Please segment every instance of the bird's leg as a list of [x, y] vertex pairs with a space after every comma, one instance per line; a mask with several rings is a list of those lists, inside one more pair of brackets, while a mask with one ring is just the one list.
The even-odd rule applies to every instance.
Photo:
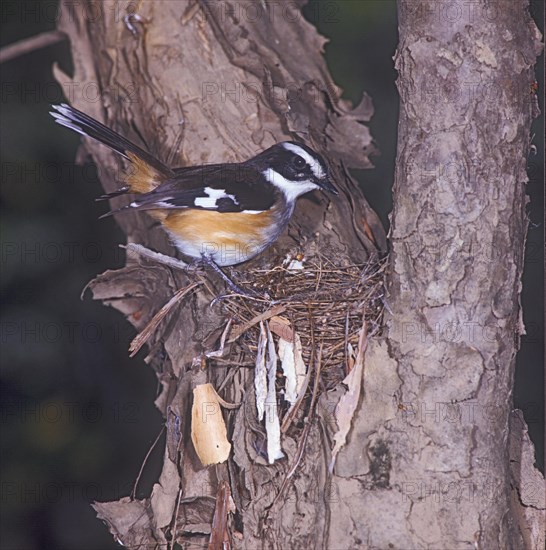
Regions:
[[253, 291], [249, 292], [242, 289], [227, 276], [223, 271], [208, 255], [202, 254], [202, 262], [208, 266], [219, 275], [228, 286], [234, 293], [239, 294], [246, 297], [252, 298], [256, 298], [257, 294]]
[[[204, 254], [202, 254], [202, 259], [189, 264], [183, 261], [173, 257], [153, 251], [141, 245], [134, 243], [129, 243], [126, 245], [120, 245], [121, 248], [125, 248], [129, 257], [140, 256], [175, 269], [182, 270], [188, 272], [199, 263], [204, 264], [209, 267], [218, 274], [233, 292], [250, 299], [269, 299], [265, 296], [262, 296], [253, 291], [245, 291], [230, 279], [212, 259]], [[224, 296], [218, 296], [213, 303], [226, 297]]]

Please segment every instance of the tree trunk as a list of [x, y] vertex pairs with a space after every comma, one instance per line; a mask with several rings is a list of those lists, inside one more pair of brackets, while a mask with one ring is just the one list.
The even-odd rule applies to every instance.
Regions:
[[[357, 108], [339, 99], [339, 91], [330, 78], [321, 54], [325, 40], [303, 18], [296, 2], [262, 3], [241, 0], [221, 2], [142, 2], [137, 5], [129, 2], [64, 2], [59, 25], [71, 38], [75, 72], [71, 78], [56, 68], [56, 75], [72, 104], [146, 147], [173, 166], [244, 160], [280, 140], [300, 139], [327, 154], [341, 198], [333, 202], [319, 195], [301, 199], [288, 231], [273, 248], [250, 265], [277, 265], [288, 252], [302, 252], [310, 259], [319, 254], [340, 265], [364, 262], [386, 249], [383, 226], [347, 173], [347, 167], [370, 168], [369, 154], [375, 151], [366, 124], [373, 112], [370, 100], [365, 95]], [[285, 463], [266, 466], [253, 449], [244, 448], [245, 434], [250, 432], [247, 416], [253, 416], [253, 369], [217, 367], [205, 372], [193, 360], [213, 348], [226, 323], [222, 309], [208, 307], [213, 296], [200, 292], [189, 297], [171, 313], [148, 342], [148, 360], [163, 388], [155, 403], [166, 418], [167, 438], [162, 476], [148, 499], [95, 504], [95, 508], [114, 536], [129, 547], [189, 541], [207, 545], [215, 500], [222, 480], [228, 480], [237, 509], [231, 531], [242, 531], [241, 546], [275, 545], [282, 548], [321, 544], [328, 514], [327, 502], [316, 501], [326, 490], [326, 462], [319, 426], [315, 422], [307, 439], [307, 458], [298, 471], [297, 498], [294, 487], [270, 510], [289, 466]], [[128, 259], [127, 268], [99, 276], [90, 286], [94, 297], [121, 310], [140, 332], [176, 291], [188, 284], [188, 277], [165, 266]], [[190, 440], [192, 389], [208, 380], [218, 389], [229, 372], [232, 382], [221, 391], [224, 400], [243, 403], [239, 410], [225, 413], [235, 447], [228, 465], [202, 468]], [[174, 251], [163, 232], [146, 217], [129, 214], [118, 219], [129, 240], [171, 255]], [[101, 179], [107, 192], [117, 188], [122, 166], [114, 154], [88, 139], [84, 144], [101, 170]], [[285, 435], [283, 448], [297, 449], [295, 435]]]
[[[279, 500], [290, 462], [260, 463], [246, 436], [253, 428], [253, 369], [240, 368], [201, 369], [193, 360], [213, 348], [226, 323], [221, 308], [208, 308], [212, 296], [199, 292], [189, 297], [160, 326], [149, 342], [148, 360], [163, 388], [155, 403], [166, 418], [167, 435], [163, 471], [149, 499], [95, 504], [99, 516], [127, 548], [189, 543], [206, 546], [213, 521], [215, 499], [229, 487], [237, 508], [230, 525], [233, 545], [244, 548], [352, 548], [356, 547], [431, 548], [521, 548], [526, 513], [511, 511], [508, 441], [513, 365], [521, 327], [518, 304], [525, 230], [525, 159], [535, 104], [529, 90], [539, 41], [523, 0], [489, 19], [477, 16], [472, 22], [453, 18], [440, 1], [431, 12], [420, 1], [400, 4], [399, 85], [402, 101], [389, 278], [388, 316], [383, 339], [368, 343], [361, 400], [346, 447], [339, 454], [333, 476], [329, 472], [333, 411], [344, 390], [342, 384], [319, 398], [316, 417], [310, 418], [303, 458]], [[71, 37], [75, 69], [73, 78], [56, 71], [71, 103], [146, 147], [173, 166], [243, 160], [279, 140], [299, 138], [327, 154], [342, 196], [335, 202], [321, 196], [301, 199], [287, 234], [253, 265], [273, 266], [289, 251], [303, 251], [310, 259], [319, 252], [339, 265], [365, 262], [386, 248], [379, 221], [347, 173], [348, 167], [371, 167], [372, 139], [365, 124], [373, 113], [367, 96], [355, 109], [340, 99], [320, 53], [325, 40], [303, 19], [296, 2], [140, 2], [135, 17], [135, 3], [90, 1], [64, 4], [59, 26]], [[102, 275], [90, 285], [95, 297], [122, 310], [139, 331], [189, 278], [164, 266], [128, 259], [127, 268]], [[225, 400], [243, 403], [238, 410], [225, 413], [234, 449], [227, 464], [202, 468], [190, 440], [192, 390], [207, 380], [218, 388], [226, 377], [231, 380], [221, 392]], [[174, 253], [164, 234], [144, 216], [129, 214], [118, 219], [129, 240], [166, 253]], [[120, 159], [88, 140], [85, 145], [100, 168], [106, 191], [115, 190]], [[282, 446], [293, 459], [300, 443], [288, 431]], [[524, 461], [528, 466], [528, 445], [515, 443]], [[526, 441], [523, 428], [518, 441]]]
[[[530, 125], [537, 112], [533, 66], [541, 50], [540, 35], [529, 14], [526, 0], [492, 4], [482, 1], [464, 5], [448, 2], [427, 3], [403, 1], [399, 5], [400, 42], [396, 56], [401, 102], [392, 222], [385, 339], [369, 345], [364, 382], [366, 395], [349, 444], [338, 461], [339, 493], [347, 495], [357, 478], [363, 488], [341, 501], [340, 521], [330, 539], [331, 546], [352, 531], [353, 541], [339, 546], [354, 547], [363, 539], [373, 548], [543, 548], [544, 499], [540, 473], [527, 461], [526, 480], [531, 480], [535, 499], [522, 499], [527, 518], [514, 508], [514, 491], [521, 489], [510, 477], [509, 446], [515, 356], [523, 330], [519, 300], [527, 219], [525, 209], [526, 160], [530, 147]], [[510, 461], [525, 462], [511, 454]]]

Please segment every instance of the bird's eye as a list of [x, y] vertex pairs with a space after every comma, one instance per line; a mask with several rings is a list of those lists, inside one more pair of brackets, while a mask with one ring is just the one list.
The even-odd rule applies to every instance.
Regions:
[[303, 158], [299, 156], [295, 156], [293, 160], [293, 163], [294, 167], [298, 170], [302, 170], [306, 167], [307, 163], [306, 162]]

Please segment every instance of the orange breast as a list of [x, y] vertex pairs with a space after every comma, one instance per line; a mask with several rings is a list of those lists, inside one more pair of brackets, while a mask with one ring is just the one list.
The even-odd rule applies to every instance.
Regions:
[[171, 235], [175, 244], [184, 254], [194, 258], [201, 258], [202, 254], [209, 256], [214, 262], [221, 266], [234, 265], [248, 260], [259, 253], [275, 240], [281, 228], [275, 226], [273, 222], [275, 214], [273, 210], [254, 214], [250, 213], [221, 213], [213, 211], [194, 209], [184, 209], [169, 212], [163, 222], [164, 226]]

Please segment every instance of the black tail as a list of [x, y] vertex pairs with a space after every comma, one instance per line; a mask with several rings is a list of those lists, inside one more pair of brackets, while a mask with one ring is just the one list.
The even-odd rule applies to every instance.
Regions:
[[133, 163], [135, 159], [128, 156], [128, 152], [137, 157], [160, 173], [167, 177], [171, 177], [173, 174], [172, 170], [156, 158], [127, 139], [86, 114], [66, 104], [52, 105], [53, 111], [49, 112], [55, 119], [57, 123], [100, 142], [119, 153]]

